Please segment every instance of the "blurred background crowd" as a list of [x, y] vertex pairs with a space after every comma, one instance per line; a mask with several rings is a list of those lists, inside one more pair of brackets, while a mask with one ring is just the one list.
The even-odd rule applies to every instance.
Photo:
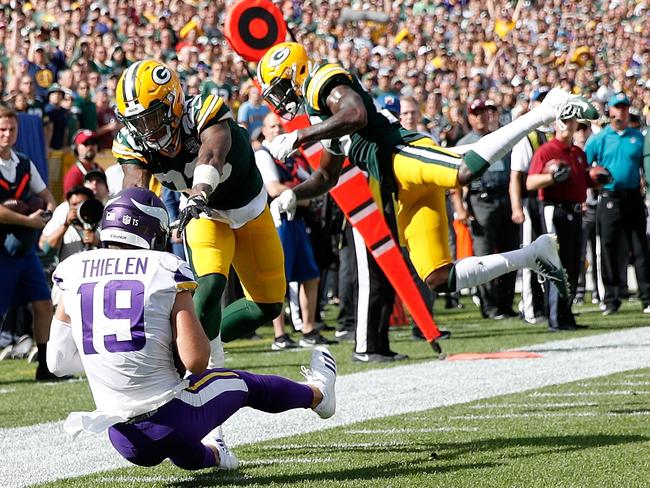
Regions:
[[[529, 109], [549, 87], [559, 86], [595, 101], [602, 116], [590, 128], [595, 133], [608, 124], [608, 103], [616, 93], [625, 93], [629, 107], [629, 126], [643, 131], [650, 122], [650, 13], [645, 0], [521, 0], [513, 3], [500, 0], [276, 0], [296, 40], [304, 45], [316, 62], [339, 62], [359, 78], [381, 107], [394, 111], [409, 128], [428, 133], [442, 146], [454, 146], [466, 136], [484, 129], [471, 126], [471, 116], [488, 109], [490, 131], [507, 123]], [[261, 129], [267, 110], [249, 76], [256, 70], [231, 50], [223, 34], [224, 18], [231, 0], [101, 0], [11, 0], [0, 5], [0, 95], [2, 103], [19, 113], [19, 150], [26, 152], [41, 171], [57, 202], [76, 196], [68, 194], [74, 186], [102, 179], [86, 173], [108, 168], [115, 163], [110, 151], [113, 137], [121, 126], [114, 114], [115, 87], [121, 73], [134, 62], [147, 58], [161, 60], [177, 71], [188, 95], [216, 93], [226, 101], [238, 121], [248, 128], [252, 140], [262, 141]]]

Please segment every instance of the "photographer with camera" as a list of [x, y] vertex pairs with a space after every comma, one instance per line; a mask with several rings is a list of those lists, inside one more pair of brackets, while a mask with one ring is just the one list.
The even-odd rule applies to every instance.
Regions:
[[94, 201], [90, 206], [98, 206], [100, 219], [102, 204], [95, 199], [92, 190], [83, 186], [77, 185], [66, 193], [66, 201], [60, 204], [55, 210], [51, 219], [43, 230], [39, 244], [41, 249], [47, 254], [56, 253], [60, 262], [68, 257], [79, 252], [97, 247], [99, 243], [99, 235], [96, 230], [98, 221], [89, 222], [84, 219], [85, 215], [82, 211], [82, 207], [86, 206], [88, 201]]

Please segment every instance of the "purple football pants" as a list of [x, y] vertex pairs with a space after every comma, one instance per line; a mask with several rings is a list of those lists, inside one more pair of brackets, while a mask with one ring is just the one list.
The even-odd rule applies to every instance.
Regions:
[[239, 409], [246, 406], [269, 413], [277, 413], [296, 408], [309, 408], [313, 400], [313, 393], [310, 387], [279, 376], [259, 375], [237, 370], [211, 369], [199, 375], [189, 376], [190, 386], [178, 396], [160, 408], [150, 417], [134, 422], [116, 424], [109, 429], [109, 439], [116, 450], [129, 461], [139, 466], [155, 466], [168, 457], [177, 467], [189, 470], [203, 469], [217, 464], [212, 450], [200, 442], [212, 430], [223, 423]]

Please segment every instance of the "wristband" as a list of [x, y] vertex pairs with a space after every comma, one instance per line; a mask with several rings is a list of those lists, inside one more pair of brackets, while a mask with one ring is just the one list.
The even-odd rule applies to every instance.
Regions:
[[220, 175], [218, 170], [213, 166], [209, 164], [201, 164], [196, 166], [193, 175], [193, 181], [192, 185], [202, 184], [209, 185], [212, 193], [216, 189], [220, 181]]

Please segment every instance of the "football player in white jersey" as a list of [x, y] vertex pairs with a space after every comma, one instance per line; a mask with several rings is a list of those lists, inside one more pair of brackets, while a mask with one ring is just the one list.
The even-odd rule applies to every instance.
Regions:
[[63, 427], [74, 436], [83, 430], [99, 433], [107, 429], [111, 443], [124, 458], [137, 465], [154, 466], [168, 458], [179, 467], [192, 470], [214, 466], [223, 469], [236, 469], [238, 461], [221, 440], [209, 434], [240, 408], [246, 406], [272, 413], [298, 408], [312, 408], [322, 419], [334, 415], [336, 364], [328, 350], [321, 346], [313, 350], [310, 369], [303, 371], [308, 381], [302, 384], [277, 376], [262, 376], [239, 370], [207, 369], [210, 343], [195, 313], [191, 293], [198, 285], [187, 263], [164, 251], [168, 231], [169, 219], [163, 204], [155, 194], [143, 188], [128, 188], [105, 206], [100, 233], [104, 248], [72, 255], [58, 266], [53, 278], [63, 295], [53, 319], [47, 353], [47, 366], [56, 376], [86, 371], [96, 407], [95, 412], [72, 412]]

